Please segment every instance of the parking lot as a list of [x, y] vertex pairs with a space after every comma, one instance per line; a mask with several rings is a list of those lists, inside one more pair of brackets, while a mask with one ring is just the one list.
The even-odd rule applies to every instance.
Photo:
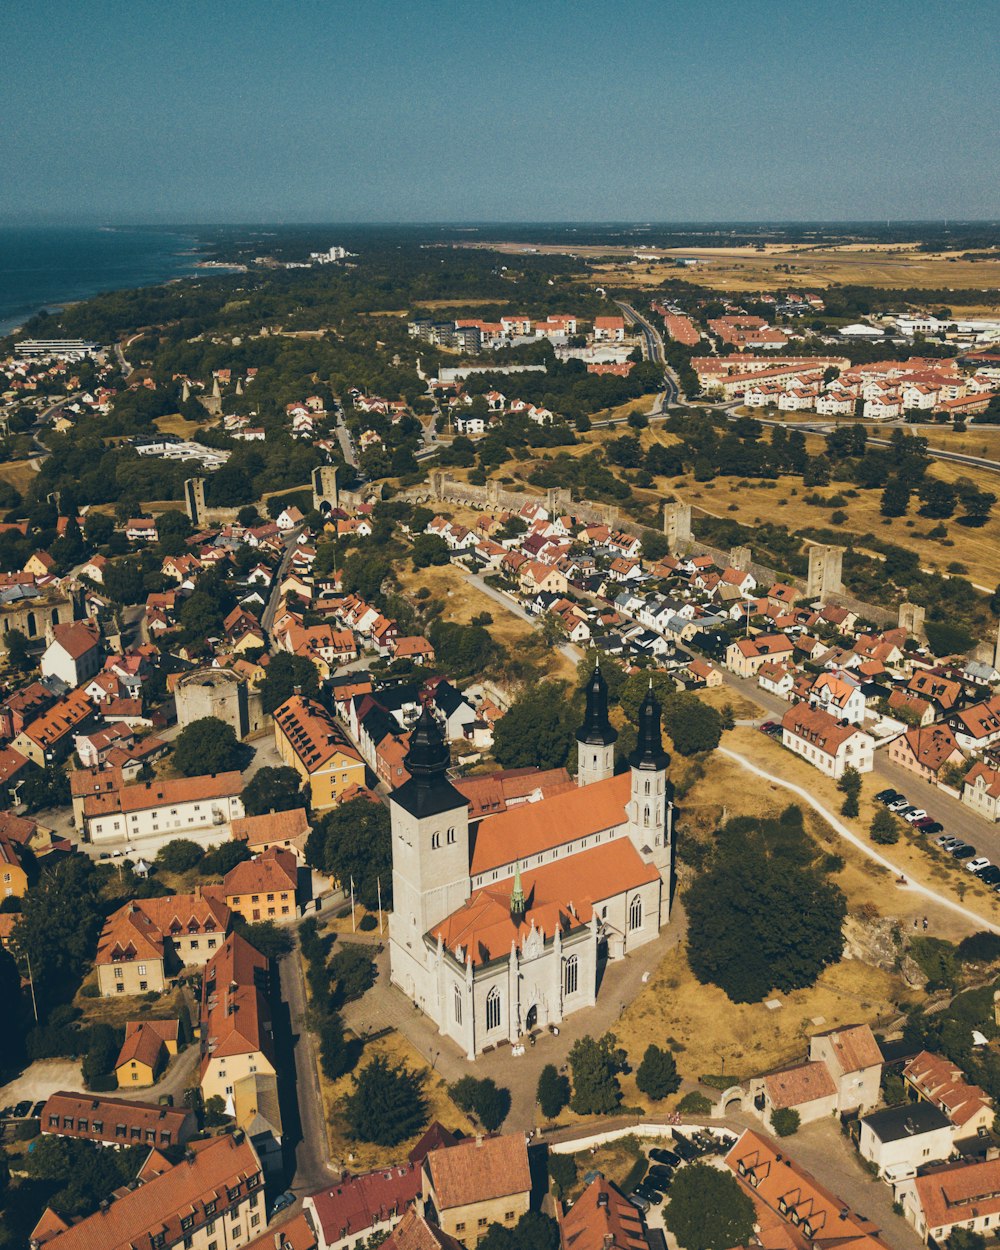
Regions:
[[669, 1191], [676, 1173], [688, 1163], [698, 1160], [714, 1166], [723, 1167], [722, 1159], [737, 1140], [737, 1136], [722, 1129], [705, 1129], [686, 1131], [675, 1128], [657, 1144], [651, 1144], [645, 1151], [648, 1168], [641, 1182], [627, 1196], [640, 1208], [648, 1227], [664, 1229], [663, 1206], [669, 1199]]
[[928, 853], [952, 857], [990, 889], [1000, 894], [1000, 863], [994, 862], [988, 854], [984, 854], [968, 836], [945, 827], [943, 823], [932, 816], [929, 810], [920, 805], [919, 796], [911, 802], [906, 790], [895, 787], [885, 787], [875, 795], [875, 799], [902, 824], [906, 823], [921, 837]]
[[31, 1064], [16, 1078], [0, 1088], [0, 1110], [26, 1101], [32, 1104], [48, 1098], [51, 1094], [61, 1090], [78, 1090], [83, 1088], [81, 1062], [68, 1059], [39, 1060]]

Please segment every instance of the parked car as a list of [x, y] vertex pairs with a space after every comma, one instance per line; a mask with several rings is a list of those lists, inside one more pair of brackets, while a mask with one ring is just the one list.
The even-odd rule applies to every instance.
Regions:
[[635, 1192], [639, 1194], [647, 1200], [652, 1205], [658, 1205], [662, 1204], [664, 1195], [660, 1191], [645, 1183], [643, 1183], [636, 1188]]
[[901, 795], [887, 804], [889, 810], [897, 813], [903, 809], [909, 806], [907, 799]]
[[670, 1185], [673, 1175], [673, 1170], [665, 1165], [654, 1165], [648, 1172], [646, 1179], [650, 1184], [659, 1188], [665, 1188]]
[[651, 1204], [646, 1197], [641, 1194], [638, 1190], [634, 1190], [628, 1196], [629, 1201], [641, 1211], [645, 1213], [649, 1210]]
[[673, 1151], [660, 1148], [654, 1148], [649, 1151], [649, 1157], [657, 1163], [676, 1168], [681, 1163], [681, 1159], [679, 1155]]
[[294, 1204], [295, 1200], [295, 1195], [290, 1191], [285, 1191], [276, 1198], [271, 1209], [271, 1217]]
[[15, 1118], [22, 1119], [28, 1117], [32, 1107], [32, 1102], [29, 1100], [18, 1102], [14, 1108], [13, 1114]]
[[772, 721], [768, 721], [763, 723], [758, 727], [760, 732], [770, 735], [778, 727], [776, 723]]
[[982, 856], [978, 856], [969, 860], [965, 865], [966, 870], [975, 873], [985, 869], [991, 866], [991, 861], [986, 857]]
[[35, 1104], [31, 1112], [31, 1118], [36, 1118], [40, 1117], [45, 1106], [47, 1100], [38, 1100]]
[[923, 818], [913, 823], [914, 827], [924, 834], [931, 835], [943, 832], [943, 827], [940, 823], [928, 818]]
[[950, 854], [958, 860], [964, 860], [976, 856], [976, 848], [970, 844], [966, 843], [960, 843], [950, 850]]
[[902, 818], [907, 819], [909, 814], [916, 811], [917, 809], [911, 805], [908, 804], [898, 808], [890, 808], [890, 810], [894, 812], [894, 814]]
[[875, 800], [881, 803], [891, 802], [900, 797], [898, 793], [894, 789], [890, 788], [879, 792], [874, 796]]
[[959, 844], [962, 840], [952, 835], [943, 834], [936, 839], [936, 844], [946, 851]]
[[975, 874], [984, 884], [991, 887], [1000, 884], [1000, 868], [994, 865], [981, 870]]
[[915, 808], [903, 814], [904, 819], [913, 824], [918, 820], [926, 818], [928, 814], [925, 809]]

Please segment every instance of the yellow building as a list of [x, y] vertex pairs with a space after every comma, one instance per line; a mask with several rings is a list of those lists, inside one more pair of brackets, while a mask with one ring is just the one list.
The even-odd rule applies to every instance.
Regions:
[[231, 911], [240, 915], [250, 924], [263, 920], [289, 921], [297, 915], [297, 893], [298, 863], [292, 850], [274, 847], [249, 860], [241, 862], [227, 873], [223, 883], [224, 898]]
[[365, 765], [363, 759], [334, 719], [320, 703], [294, 694], [274, 711], [276, 747], [283, 763], [295, 769], [309, 785], [311, 806], [314, 811], [328, 810], [337, 804], [346, 789], [365, 785]]
[[436, 1219], [441, 1229], [471, 1250], [486, 1233], [492, 1222], [511, 1229], [530, 1208], [531, 1181], [526, 1142], [523, 1133], [496, 1137], [468, 1139], [450, 1147], [429, 1152], [423, 1164], [422, 1199], [424, 1213]]
[[26, 892], [28, 885], [27, 875], [21, 861], [17, 844], [5, 837], [0, 836], [0, 898], [13, 897], [22, 897]]
[[127, 1021], [125, 1040], [115, 1064], [115, 1070], [119, 1088], [139, 1088], [153, 1085], [169, 1062], [169, 1057], [177, 1053], [178, 1046], [179, 1024], [178, 1020]]

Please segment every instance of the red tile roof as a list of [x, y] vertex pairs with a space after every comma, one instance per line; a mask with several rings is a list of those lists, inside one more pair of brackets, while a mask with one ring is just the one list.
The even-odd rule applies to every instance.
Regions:
[[432, 1183], [437, 1210], [441, 1211], [498, 1198], [531, 1192], [531, 1181], [526, 1143], [523, 1132], [501, 1136], [469, 1139], [447, 1149], [432, 1151], [427, 1157], [424, 1168]]
[[929, 1232], [1000, 1213], [1000, 1159], [976, 1163], [962, 1163], [929, 1172], [915, 1180], [915, 1187]]
[[196, 1126], [189, 1109], [165, 1107], [137, 1101], [62, 1091], [50, 1095], [40, 1117], [41, 1131], [95, 1141], [160, 1146], [181, 1144], [187, 1131], [193, 1131]]
[[297, 886], [297, 862], [294, 854], [286, 848], [272, 847], [254, 858], [237, 864], [224, 878], [223, 888], [226, 899], [247, 894], [295, 891]]
[[310, 1196], [325, 1243], [336, 1243], [350, 1236], [352, 1242], [374, 1226], [400, 1216], [411, 1206], [420, 1193], [421, 1183], [420, 1168], [411, 1163], [404, 1166], [396, 1166], [352, 1177]]
[[562, 1250], [648, 1250], [649, 1244], [645, 1235], [642, 1216], [635, 1206], [625, 1198], [617, 1188], [602, 1176], [597, 1176], [584, 1191], [573, 1205], [560, 1219], [561, 1241]]

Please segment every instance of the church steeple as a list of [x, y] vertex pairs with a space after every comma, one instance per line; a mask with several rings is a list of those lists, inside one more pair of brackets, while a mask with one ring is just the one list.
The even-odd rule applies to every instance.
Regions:
[[411, 778], [392, 794], [393, 799], [416, 817], [421, 818], [459, 807], [467, 807], [467, 801], [453, 786], [446, 774], [451, 761], [449, 748], [429, 707], [426, 703], [410, 737], [408, 750], [403, 762]]
[[610, 722], [608, 716], [608, 695], [606, 682], [601, 671], [598, 656], [592, 675], [585, 688], [586, 698], [586, 708], [584, 720], [577, 733], [577, 741], [589, 745], [611, 746], [619, 735]]
[[670, 764], [670, 755], [663, 749], [661, 733], [661, 706], [655, 695], [651, 678], [649, 687], [639, 710], [637, 744], [629, 762], [632, 767], [645, 771], [662, 771]]
[[514, 882], [510, 900], [510, 913], [513, 919], [520, 920], [524, 915], [526, 908], [526, 901], [521, 880], [519, 859], [515, 865], [515, 871]]
[[593, 673], [585, 688], [586, 708], [584, 719], [576, 734], [578, 746], [578, 765], [577, 774], [578, 784], [582, 786], [609, 778], [614, 775], [614, 744], [619, 735], [608, 718], [608, 696], [607, 685], [602, 673], [598, 656]]

